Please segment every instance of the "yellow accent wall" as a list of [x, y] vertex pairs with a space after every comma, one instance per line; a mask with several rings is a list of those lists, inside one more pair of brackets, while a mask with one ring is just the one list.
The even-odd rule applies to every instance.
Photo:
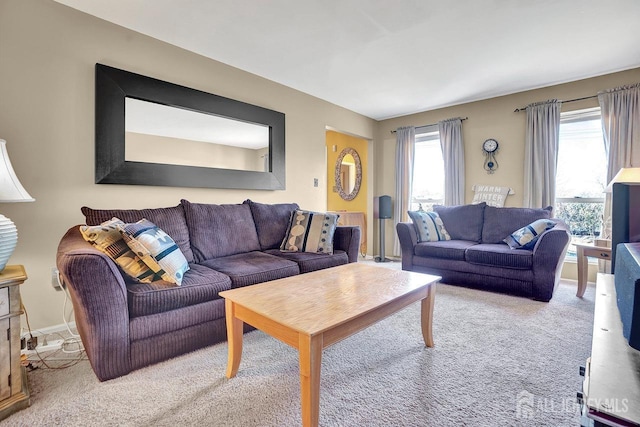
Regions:
[[[368, 140], [363, 139], [333, 131], [326, 131], [326, 137], [327, 159], [327, 210], [336, 211], [342, 210], [360, 212], [367, 212], [367, 192], [368, 188], [367, 177]], [[359, 155], [362, 165], [362, 181], [360, 189], [356, 197], [352, 200], [348, 201], [342, 199], [338, 193], [334, 191], [335, 184], [335, 168], [337, 159], [341, 152], [345, 148], [353, 148]], [[336, 146], [336, 150], [332, 151], [334, 146]]]

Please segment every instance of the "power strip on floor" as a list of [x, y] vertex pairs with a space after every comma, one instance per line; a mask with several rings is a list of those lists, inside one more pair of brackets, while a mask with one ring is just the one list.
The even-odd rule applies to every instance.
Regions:
[[35, 350], [22, 349], [21, 355], [22, 354], [30, 355], [38, 353], [41, 354], [62, 349], [63, 344], [65, 340], [59, 339], [55, 340], [48, 340], [46, 345], [41, 344], [37, 346]]

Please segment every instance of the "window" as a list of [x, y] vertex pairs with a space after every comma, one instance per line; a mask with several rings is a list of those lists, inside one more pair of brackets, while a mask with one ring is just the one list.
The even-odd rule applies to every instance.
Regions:
[[[599, 108], [593, 108], [584, 110], [562, 113], [561, 117], [558, 156], [556, 183], [556, 216], [564, 220], [570, 228], [573, 243], [590, 243], [600, 235], [604, 208], [604, 190], [606, 186], [606, 180], [607, 160], [602, 133], [601, 117]], [[572, 244], [568, 251], [568, 256], [576, 256]]]
[[421, 205], [424, 210], [430, 211], [434, 204], [442, 204], [444, 200], [444, 163], [440, 144], [438, 127], [435, 125], [426, 127], [416, 128], [414, 161], [413, 172], [413, 182], [411, 200], [411, 210], [418, 210]]

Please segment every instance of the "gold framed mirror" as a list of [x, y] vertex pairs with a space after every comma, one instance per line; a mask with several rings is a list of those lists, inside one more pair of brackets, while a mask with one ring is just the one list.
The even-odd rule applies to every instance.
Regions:
[[342, 150], [336, 161], [335, 170], [335, 181], [337, 190], [341, 198], [348, 201], [354, 199], [357, 195], [360, 189], [362, 178], [362, 166], [360, 158], [356, 150], [352, 148], [348, 147]]

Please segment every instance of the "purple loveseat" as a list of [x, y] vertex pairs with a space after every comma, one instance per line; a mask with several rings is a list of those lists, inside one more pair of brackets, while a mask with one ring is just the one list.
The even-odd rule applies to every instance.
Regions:
[[135, 210], [99, 210], [82, 207], [88, 225], [97, 225], [115, 216], [126, 222], [135, 222], [143, 218], [150, 220], [172, 237], [187, 259], [190, 268], [184, 275], [181, 287], [162, 281], [150, 283], [137, 283], [123, 273], [111, 259], [83, 239], [78, 226], [71, 227], [60, 241], [57, 254], [57, 264], [61, 277], [71, 294], [77, 327], [94, 372], [101, 381], [124, 375], [136, 369], [225, 340], [226, 334], [224, 300], [217, 295], [221, 291], [268, 281], [357, 261], [360, 233], [359, 227], [337, 227], [334, 236], [334, 254], [280, 252], [279, 247], [287, 231], [291, 212], [299, 208], [297, 204], [261, 204], [248, 200], [241, 204], [220, 205], [192, 203], [183, 199], [177, 207]]
[[555, 226], [541, 234], [533, 250], [512, 249], [503, 241], [508, 235], [538, 219], [550, 218], [551, 208], [539, 209], [517, 208], [499, 208], [488, 206], [484, 203], [449, 207], [434, 206], [451, 238], [447, 241], [419, 242], [412, 222], [398, 223], [396, 227], [402, 251], [402, 269], [439, 275], [445, 283], [523, 296], [542, 301], [549, 301], [559, 280], [562, 266], [570, 238], [566, 223], [554, 218]]

